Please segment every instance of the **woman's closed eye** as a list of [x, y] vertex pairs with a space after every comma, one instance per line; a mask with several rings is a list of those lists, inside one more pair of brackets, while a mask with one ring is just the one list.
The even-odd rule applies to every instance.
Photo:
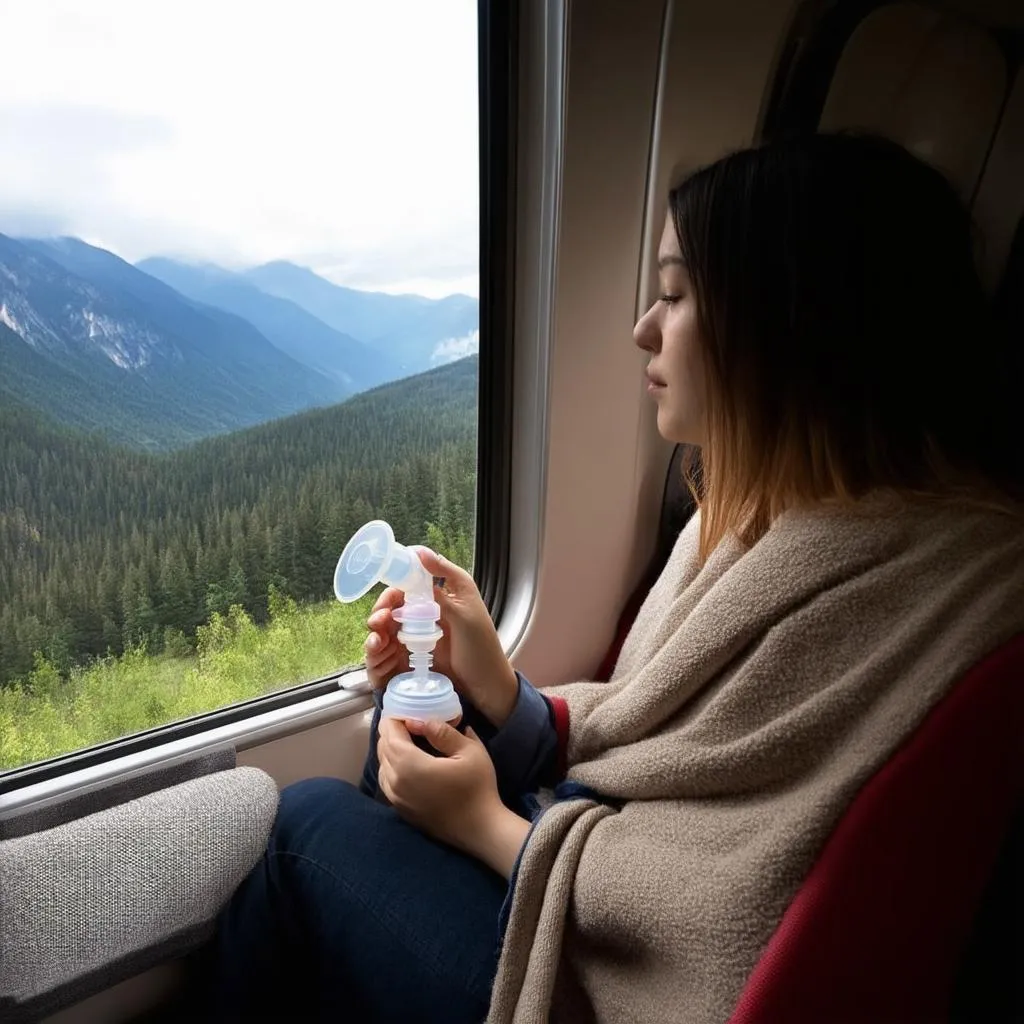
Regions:
[[658, 301], [659, 301], [667, 305], [671, 305], [680, 300], [684, 296], [676, 294], [663, 294], [658, 297]]

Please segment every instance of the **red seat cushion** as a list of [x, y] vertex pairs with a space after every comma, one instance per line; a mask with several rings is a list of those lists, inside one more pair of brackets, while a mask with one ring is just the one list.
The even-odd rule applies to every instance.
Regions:
[[745, 988], [729, 1024], [843, 1024], [947, 1021], [957, 965], [1012, 815], [1024, 796], [1024, 638], [1022, 634], [979, 663], [960, 681], [881, 770], [864, 786], [840, 821], [785, 915]]

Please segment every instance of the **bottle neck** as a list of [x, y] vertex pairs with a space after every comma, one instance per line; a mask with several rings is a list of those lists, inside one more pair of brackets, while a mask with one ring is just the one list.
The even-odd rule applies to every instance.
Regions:
[[433, 662], [433, 653], [425, 652], [410, 653], [409, 658], [410, 669], [416, 677], [422, 678], [426, 678], [429, 672]]

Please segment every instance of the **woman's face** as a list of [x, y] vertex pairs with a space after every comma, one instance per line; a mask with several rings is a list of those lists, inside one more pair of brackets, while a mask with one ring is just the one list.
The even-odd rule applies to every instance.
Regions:
[[650, 355], [647, 369], [648, 389], [657, 403], [657, 425], [662, 436], [671, 441], [703, 445], [705, 429], [705, 382], [696, 301], [682, 257], [671, 216], [668, 215], [659, 248], [659, 275], [661, 296], [637, 323], [634, 330], [634, 343]]

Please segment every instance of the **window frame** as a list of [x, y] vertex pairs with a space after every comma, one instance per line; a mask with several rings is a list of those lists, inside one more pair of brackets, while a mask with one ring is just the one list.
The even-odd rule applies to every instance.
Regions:
[[516, 241], [516, 158], [517, 154], [519, 1], [478, 0], [479, 51], [480, 225], [480, 336], [487, 341], [480, 345], [478, 395], [477, 488], [474, 575], [493, 620], [500, 620], [508, 590], [512, 472], [513, 357]]
[[[512, 405], [513, 401], [512, 360], [516, 219], [515, 202], [519, 1], [477, 0], [478, 38], [480, 268], [477, 487], [474, 574], [494, 620], [501, 616], [509, 583], [509, 535], [511, 516]], [[0, 772], [0, 813], [24, 802], [29, 789], [49, 792], [75, 780], [85, 785], [96, 778], [130, 774], [154, 763], [189, 755], [200, 747], [229, 744], [241, 750], [325, 721], [360, 713], [369, 706], [366, 670], [360, 665], [187, 718], [37, 762]]]

